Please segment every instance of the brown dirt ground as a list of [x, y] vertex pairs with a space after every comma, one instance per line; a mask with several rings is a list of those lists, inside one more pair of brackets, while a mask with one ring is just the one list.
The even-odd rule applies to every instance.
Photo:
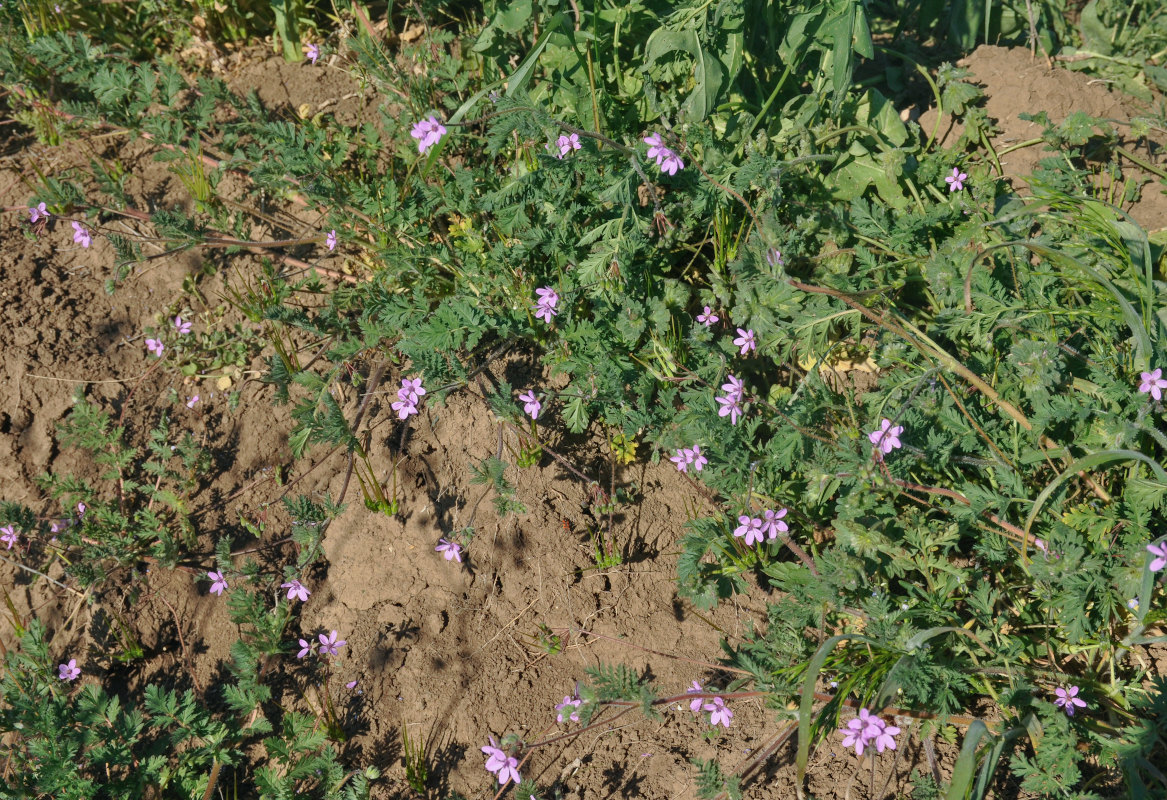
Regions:
[[[1128, 124], [1132, 118], [1147, 114], [1147, 109], [1129, 97], [1109, 91], [1105, 83], [1082, 73], [1051, 66], [1041, 55], [1034, 59], [1027, 49], [982, 45], [957, 64], [971, 71], [988, 96], [984, 107], [990, 119], [996, 122], [1002, 132], [991, 141], [997, 151], [1041, 136], [1042, 126], [1019, 118], [1020, 113], [1046, 111], [1053, 122], [1060, 122], [1076, 111], [1113, 121], [1122, 144], [1163, 168], [1163, 138], [1148, 152], [1146, 144], [1130, 140]], [[1124, 170], [1132, 180], [1145, 183], [1137, 200], [1123, 209], [1150, 232], [1167, 228], [1167, 183], [1125, 162]], [[1039, 144], [1012, 151], [1000, 159], [1003, 172], [1019, 188], [1024, 188], [1024, 176], [1029, 175], [1040, 160], [1053, 154]], [[941, 121], [939, 145], [954, 145], [964, 130], [951, 114]], [[918, 118], [922, 129], [930, 134], [936, 121], [936, 111], [930, 108]]]
[[[298, 636], [337, 629], [346, 640], [334, 686], [356, 679], [357, 689], [337, 692], [353, 737], [343, 746], [348, 763], [383, 767], [375, 797], [410, 797], [400, 759], [401, 726], [433, 745], [436, 786], [475, 798], [493, 797], [478, 748], [490, 737], [515, 731], [533, 739], [555, 728], [553, 707], [594, 664], [619, 662], [650, 671], [661, 690], [681, 693], [693, 679], [724, 687], [728, 677], [704, 664], [718, 659], [722, 637], [735, 641], [766, 620], [760, 593], [701, 614], [675, 598], [675, 559], [688, 504], [698, 495], [668, 463], [619, 468], [616, 484], [637, 490], [640, 500], [615, 514], [614, 534], [629, 556], [618, 568], [595, 570], [587, 536], [589, 487], [549, 456], [529, 470], [509, 470], [527, 513], [500, 519], [488, 499], [478, 506], [466, 565], [446, 562], [433, 549], [441, 535], [466, 524], [482, 488], [471, 484], [469, 465], [497, 451], [500, 431], [482, 399], [469, 390], [425, 407], [405, 439], [388, 406], [394, 390], [385, 387], [369, 409], [373, 463], [382, 476], [399, 460], [400, 512], [394, 519], [365, 510], [352, 481], [345, 512], [329, 526], [324, 542], [326, 561], [303, 579], [314, 594], [301, 610]], [[272, 468], [289, 465], [287, 408], [273, 405], [271, 388], [246, 379], [237, 411], [209, 379], [198, 382], [147, 369], [142, 329], [175, 312], [184, 279], [198, 274], [207, 259], [218, 272], [199, 282], [208, 306], [191, 309], [197, 326], [213, 325], [227, 274], [256, 275], [256, 257], [191, 253], [153, 261], [110, 297], [102, 290], [115, 256], [104, 238], [86, 251], [72, 244], [67, 223], [57, 219], [33, 242], [20, 239], [27, 213], [16, 209], [4, 215], [5, 248], [0, 249], [0, 294], [8, 309], [8, 324], [0, 328], [0, 478], [4, 499], [22, 502], [47, 515], [59, 513], [34, 489], [33, 478], [46, 470], [95, 478], [95, 471], [77, 452], [59, 448], [53, 435], [77, 390], [125, 415], [136, 441], [164, 407], [216, 455], [215, 473], [196, 498], [202, 563], [170, 574], [119, 574], [89, 606], [2, 563], [0, 578], [23, 616], [37, 616], [51, 628], [53, 653], [77, 657], [86, 679], [135, 691], [151, 680], [196, 687], [213, 700], [227, 648], [236, 636], [221, 599], [209, 595], [201, 574], [213, 566], [211, 548], [218, 535], [238, 535], [237, 516], [269, 516], [264, 541], [237, 544], [274, 568], [291, 556], [285, 521], [274, 502], [293, 487], [276, 485]], [[782, 729], [779, 714], [755, 701], [736, 701], [733, 728], [708, 742], [686, 705], [668, 710], [662, 723], [626, 716], [618, 724], [534, 753], [523, 772], [568, 798], [686, 798], [695, 796], [691, 759], [716, 757], [735, 772]], [[24, 140], [0, 155], [0, 206], [23, 207], [34, 194], [32, 165], [53, 176], [85, 168], [88, 154], [122, 159], [132, 177], [129, 194], [140, 209], [157, 202], [187, 204], [185, 190], [144, 144], [81, 139], [55, 149]], [[264, 102], [289, 115], [304, 103], [333, 110], [346, 123], [368, 118], [372, 97], [358, 90], [340, 69], [245, 59], [230, 77], [236, 88], [257, 87]], [[868, 767], [829, 742], [812, 755], [809, 789], [822, 799], [867, 797]], [[347, 460], [322, 448], [290, 472], [297, 492], [338, 497], [346, 482]], [[100, 608], [126, 611], [146, 651], [145, 659], [125, 667], [109, 658]], [[910, 768], [928, 769], [919, 737], [910, 737], [900, 755], [877, 764], [877, 798], [907, 792]], [[788, 743], [746, 789], [750, 798], [792, 798], [793, 752]], [[305, 710], [300, 692], [311, 692], [311, 673], [292, 656], [284, 656], [272, 674], [282, 703]], [[604, 439], [596, 435], [556, 443], [604, 486], [610, 478]], [[613, 640], [572, 634], [563, 653], [549, 657], [534, 644], [541, 625], [604, 634]], [[517, 357], [491, 365], [489, 377], [530, 382], [529, 362]], [[988, 88], [994, 117], [999, 96], [1012, 96], [1009, 82]], [[13, 646], [12, 623], [0, 617], [0, 644]], [[204, 400], [191, 411], [180, 400], [198, 391]], [[340, 252], [319, 262], [338, 270], [346, 257]], [[350, 389], [342, 404], [351, 412], [360, 398]], [[974, 54], [979, 76], [988, 83], [985, 60]], [[952, 749], [939, 747], [941, 764], [950, 763]], [[316, 221], [300, 215], [301, 231]], [[1000, 70], [992, 80], [1017, 76]]]

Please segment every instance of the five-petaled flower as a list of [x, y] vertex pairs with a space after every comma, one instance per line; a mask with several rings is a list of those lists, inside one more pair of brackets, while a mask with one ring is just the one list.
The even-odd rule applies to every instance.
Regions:
[[700, 323], [708, 327], [717, 322], [720, 318], [714, 314], [710, 306], [704, 306], [703, 313], [697, 315], [696, 320]]
[[1157, 545], [1151, 544], [1146, 546], [1147, 551], [1156, 557], [1149, 563], [1149, 568], [1152, 572], [1156, 572], [1167, 566], [1167, 539]]
[[7, 546], [6, 549], [10, 551], [19, 540], [19, 535], [14, 529], [13, 525], [7, 525], [0, 528], [0, 541], [5, 542]]
[[533, 390], [528, 391], [519, 395], [519, 399], [524, 405], [524, 410], [533, 420], [537, 418], [541, 408], [541, 404]]
[[146, 343], [147, 351], [156, 356], [161, 357], [165, 348], [161, 340], [151, 338], [147, 338]]
[[578, 134], [572, 132], [572, 134], [559, 136], [556, 142], [556, 146], [558, 150], [557, 158], [561, 159], [573, 151], [577, 151], [581, 149], [581, 142]]
[[59, 664], [59, 679], [63, 681], [70, 682], [77, 679], [81, 675], [81, 670], [77, 667], [75, 659], [71, 659], [66, 663]]
[[180, 316], [176, 316], [173, 321], [174, 326], [177, 332], [181, 335], [185, 335], [190, 333], [192, 329], [192, 323], [188, 320], [183, 320]]
[[903, 433], [903, 426], [893, 426], [889, 419], [885, 418], [881, 422], [881, 428], [868, 434], [870, 442], [884, 455], [889, 454], [892, 450], [903, 447], [898, 437]]
[[424, 154], [429, 149], [438, 143], [448, 130], [432, 115], [425, 120], [419, 121], [412, 126], [411, 137], [418, 140], [418, 149], [420, 154]]
[[1142, 372], [1140, 375], [1140, 383], [1137, 390], [1141, 393], [1148, 393], [1157, 401], [1162, 400], [1162, 390], [1167, 388], [1167, 379], [1162, 379], [1162, 368], [1157, 368], [1150, 372]]
[[209, 592], [213, 594], [220, 595], [229, 587], [228, 583], [224, 576], [221, 572], [209, 571], [207, 576], [212, 582]]
[[786, 533], [789, 529], [787, 523], [782, 520], [789, 513], [785, 507], [776, 512], [770, 509], [766, 509], [763, 513], [762, 529], [770, 540], [776, 539], [780, 533]]
[[91, 244], [91, 236], [87, 229], [77, 221], [73, 221], [71, 224], [74, 230], [73, 241], [81, 244], [83, 248], [88, 248]]
[[315, 65], [318, 59], [320, 54], [318, 45], [314, 44], [308, 44], [306, 49], [307, 51], [307, 56], [313, 65]]
[[186, 406], [192, 409], [199, 401], [200, 397], [197, 393], [187, 401]]
[[462, 560], [461, 553], [462, 546], [458, 543], [449, 541], [444, 538], [439, 538], [439, 544], [435, 547], [435, 551], [442, 552], [444, 557], [448, 561], [455, 560], [461, 563]]
[[733, 532], [734, 537], [744, 537], [746, 546], [752, 546], [763, 541], [764, 537], [762, 520], [758, 518], [754, 518], [747, 515], [742, 515], [738, 517], [739, 525]]
[[333, 629], [328, 636], [322, 633], [318, 637], [320, 642], [319, 651], [320, 655], [329, 654], [334, 656], [338, 655], [338, 649], [346, 645], [346, 640], [337, 640], [338, 632]]
[[949, 185], [950, 192], [955, 192], [963, 189], [963, 183], [969, 176], [965, 173], [961, 172], [959, 168], [954, 167], [951, 175], [946, 177], [945, 180]]
[[297, 659], [302, 659], [307, 655], [313, 652], [313, 643], [301, 638], [298, 640], [301, 648], [297, 654]]
[[739, 336], [733, 340], [733, 344], [741, 348], [740, 354], [745, 355], [752, 350], [756, 350], [755, 332], [751, 329], [736, 328]]
[[337, 243], [337, 234], [334, 228], [326, 236], [325, 242], [328, 250], [331, 251], [335, 250]]
[[550, 324], [553, 317], [558, 314], [557, 306], [559, 299], [558, 295], [550, 286], [546, 287], [537, 288], [535, 293], [539, 297], [533, 309], [537, 318], [543, 319], [546, 323]]
[[565, 696], [562, 702], [554, 706], [557, 712], [557, 719], [559, 723], [563, 723], [569, 720], [579, 722], [579, 709], [583, 702], [578, 696]]
[[288, 589], [287, 598], [290, 600], [294, 598], [298, 599], [302, 602], [306, 602], [311, 593], [299, 580], [292, 580], [281, 584], [280, 589]]
[[744, 413], [741, 404], [744, 399], [744, 383], [731, 374], [727, 378], [727, 382], [720, 387], [727, 394], [714, 398], [720, 407], [718, 413], [720, 417], [730, 416], [732, 425], [736, 425], [737, 418]]
[[1087, 707], [1087, 703], [1077, 696], [1079, 692], [1079, 687], [1075, 685], [1067, 689], [1059, 687], [1055, 690], [1056, 699], [1054, 701], [1055, 706], [1062, 708], [1068, 716], [1073, 716], [1075, 712], [1075, 707], [1083, 708]]
[[670, 175], [675, 175], [677, 171], [684, 168], [684, 163], [674, 151], [664, 145], [660, 135], [654, 132], [642, 140], [649, 145], [647, 157], [654, 160], [661, 171]]
[[710, 712], [710, 723], [714, 726], [721, 725], [728, 729], [734, 713], [725, 705], [725, 701], [720, 697], [713, 697], [712, 701], [703, 705], [703, 710]]
[[519, 783], [521, 778], [517, 768], [518, 764], [517, 759], [498, 748], [493, 737], [489, 737], [491, 745], [482, 747], [481, 751], [488, 756], [485, 767], [488, 771], [497, 775], [500, 785], [504, 784], [509, 780]]
[[45, 202], [40, 202], [38, 205], [29, 207], [30, 217], [30, 222], [35, 223], [40, 219], [46, 219], [50, 216], [47, 210]]

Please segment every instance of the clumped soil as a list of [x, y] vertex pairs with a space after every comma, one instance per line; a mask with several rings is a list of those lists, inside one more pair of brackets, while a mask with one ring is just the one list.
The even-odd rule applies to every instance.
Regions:
[[[350, 737], [341, 747], [350, 764], [382, 767], [375, 797], [408, 797], [399, 743], [402, 727], [431, 747], [435, 789], [483, 799], [494, 796], [479, 750], [489, 737], [514, 732], [535, 741], [556, 731], [554, 705], [573, 691], [588, 665], [623, 663], [648, 673], [663, 693], [682, 693], [695, 678], [711, 688], [724, 688], [733, 676], [715, 668], [722, 638], [735, 642], [765, 626], [764, 589], [701, 613], [675, 597], [675, 562], [684, 522], [703, 495], [666, 461], [613, 467], [607, 442], [598, 431], [572, 438], [549, 423], [543, 435], [594, 487], [547, 452], [535, 467], [507, 471], [527, 511], [502, 518], [472, 479], [471, 465], [499, 452], [499, 424], [474, 388], [428, 404], [404, 429], [389, 408], [400, 375], [388, 374], [366, 411], [373, 465], [383, 478], [396, 467], [400, 512], [392, 518], [364, 508], [346, 454], [321, 448], [294, 464], [286, 442], [292, 419], [258, 377], [263, 357], [231, 383], [240, 400], [235, 408], [215, 375], [192, 380], [150, 368], [142, 331], [181, 311], [183, 280], [194, 280], [207, 304], [190, 309], [197, 327], [208, 325], [230, 279], [258, 276], [257, 256], [191, 252], [151, 260], [111, 296], [102, 289], [116, 258], [104, 237], [87, 250], [73, 244], [68, 224], [56, 219], [35, 239], [24, 235], [35, 166], [50, 175], [84, 175], [90, 155], [126, 163], [131, 201], [139, 208], [191, 203], [182, 186], [144, 143], [83, 138], [56, 149], [32, 142], [0, 159], [0, 197], [8, 246], [0, 250], [0, 291], [9, 320], [0, 330], [0, 475], [5, 499], [24, 503], [47, 516], [61, 514], [33, 484], [45, 470], [97, 481], [98, 472], [81, 453], [58, 446], [55, 433], [78, 392], [122, 417], [139, 444], [163, 410], [214, 454], [215, 468], [194, 503], [200, 550], [177, 571], [123, 570], [101, 588], [93, 605], [3, 563], [0, 577], [21, 616], [41, 618], [51, 630], [53, 653], [78, 659], [85, 680], [136, 693], [149, 681], [193, 688], [215, 706], [228, 646], [237, 637], [222, 600], [207, 593], [213, 544], [220, 536], [235, 536], [236, 564], [253, 557], [275, 572], [293, 556], [278, 498], [291, 493], [344, 498], [347, 507], [325, 532], [325, 561], [302, 579], [312, 593], [288, 642], [336, 629], [347, 642], [330, 684]], [[535, 752], [523, 772], [563, 797], [694, 797], [692, 759], [718, 758], [731, 773], [740, 770], [783, 731], [790, 716], [752, 699], [733, 702], [734, 725], [710, 739], [685, 701], [663, 710], [660, 722], [630, 713], [612, 724]], [[1027, 53], [982, 47], [968, 60], [988, 92], [990, 113], [1007, 126], [1001, 142], [1023, 135], [1010, 109], [1077, 108], [1109, 116], [1123, 109], [1080, 75], [1029, 65]], [[244, 59], [228, 77], [236, 89], [254, 89], [278, 114], [333, 113], [347, 125], [374, 117], [375, 100], [336, 67]], [[831, 738], [812, 754], [808, 787], [817, 798], [866, 798], [872, 771]], [[919, 736], [908, 736], [895, 756], [878, 759], [873, 782], [878, 798], [908, 792], [912, 768], [946, 775], [953, 748], [937, 745], [937, 761], [927, 759]], [[596, 569], [590, 534], [608, 525], [592, 511], [597, 490], [614, 484], [634, 496], [612, 516], [612, 533], [625, 563]], [[793, 738], [778, 748], [746, 786], [749, 798], [793, 797]], [[318, 674], [289, 654], [268, 668], [282, 704], [305, 711]], [[512, 356], [492, 364], [482, 378], [529, 386], [539, 380], [530, 358]], [[130, 622], [146, 656], [126, 666], [112, 659], [114, 613]], [[440, 537], [472, 523], [476, 533], [464, 563], [447, 562], [434, 549]], [[330, 270], [344, 270], [347, 255], [315, 248], [291, 254]], [[259, 542], [242, 534], [239, 516], [267, 523]], [[301, 210], [288, 225], [300, 236], [318, 222]], [[548, 629], [562, 637], [562, 651], [551, 654], [539, 642]], [[362, 396], [350, 386], [340, 397], [350, 419]], [[0, 616], [0, 643], [14, 646], [12, 620]], [[1009, 169], [1024, 173], [1034, 154], [1019, 150]], [[516, 446], [514, 432], [503, 431], [504, 446]], [[192, 409], [183, 401], [197, 392], [202, 400]], [[256, 238], [280, 232], [256, 227]]]

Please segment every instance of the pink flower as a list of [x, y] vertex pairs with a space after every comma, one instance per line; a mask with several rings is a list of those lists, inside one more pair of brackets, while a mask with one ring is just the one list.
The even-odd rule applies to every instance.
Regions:
[[[690, 710], [694, 713], [698, 713], [701, 711], [705, 701], [704, 698], [698, 697], [690, 701]], [[686, 693], [702, 693], [704, 690], [698, 681], [694, 680], [690, 688], [686, 690]]]
[[846, 726], [838, 731], [844, 736], [842, 744], [846, 748], [854, 747], [857, 755], [861, 756], [869, 741], [864, 735], [866, 728], [865, 723], [859, 719], [856, 718], [849, 721]]
[[159, 340], [148, 338], [146, 340], [147, 351], [158, 357], [161, 357], [165, 348], [162, 342]]
[[80, 243], [83, 248], [88, 248], [91, 244], [91, 236], [87, 230], [77, 221], [71, 223], [74, 230], [73, 239], [75, 243]]
[[967, 179], [968, 175], [960, 171], [959, 168], [954, 167], [953, 170], [952, 175], [946, 177], [945, 180], [949, 185], [950, 192], [955, 192], [963, 189], [963, 181]]
[[313, 65], [315, 65], [320, 55], [318, 46], [315, 44], [307, 44], [307, 56]]
[[186, 406], [192, 409], [199, 401], [200, 397], [197, 393], [187, 401]]
[[731, 374], [727, 376], [727, 383], [721, 385], [721, 389], [725, 392], [728, 397], [731, 397], [739, 401], [744, 398], [744, 393], [745, 389], [744, 382]]
[[334, 630], [326, 637], [324, 633], [318, 636], [320, 643], [319, 651], [320, 655], [329, 654], [334, 656], [338, 655], [338, 649], [346, 645], [346, 640], [337, 640], [338, 632]]
[[647, 157], [655, 160], [661, 171], [670, 175], [675, 175], [677, 171], [684, 168], [684, 163], [674, 151], [664, 146], [660, 134], [654, 133], [642, 139], [649, 147]]
[[752, 546], [763, 541], [764, 536], [762, 519], [757, 518], [753, 518], [748, 515], [742, 515], [738, 517], [739, 525], [733, 532], [734, 537], [744, 537], [746, 546]]
[[297, 654], [297, 659], [302, 659], [307, 655], [313, 652], [313, 644], [302, 638], [298, 640], [301, 649]]
[[1083, 708], [1087, 708], [1087, 703], [1077, 696], [1079, 692], [1079, 687], [1075, 685], [1068, 690], [1058, 687], [1055, 691], [1056, 698], [1054, 701], [1055, 706], [1061, 707], [1068, 716], [1073, 716], [1075, 712], [1075, 706]]
[[1167, 380], [1162, 379], [1162, 369], [1158, 368], [1150, 372], [1143, 372], [1140, 374], [1141, 382], [1138, 387], [1139, 393], [1148, 393], [1157, 401], [1162, 400], [1162, 390], [1167, 388]]
[[1167, 540], [1157, 545], [1151, 544], [1146, 546], [1147, 551], [1156, 556], [1149, 564], [1149, 569], [1153, 572], [1157, 572], [1167, 566]]
[[334, 228], [326, 236], [326, 245], [329, 251], [335, 250], [337, 243], [337, 234]]
[[781, 266], [784, 262], [781, 252], [776, 248], [769, 248], [766, 253], [766, 262], [772, 267]]
[[504, 763], [497, 772], [498, 781], [500, 785], [505, 785], [508, 781], [512, 781], [516, 784], [521, 783], [521, 777], [518, 771], [518, 760], [514, 757], [507, 757]]
[[287, 599], [297, 598], [302, 602], [306, 602], [311, 592], [304, 587], [299, 580], [294, 580], [280, 584], [280, 589], [288, 589]]
[[181, 335], [186, 335], [190, 333], [192, 328], [192, 323], [189, 321], [184, 321], [180, 316], [176, 316], [173, 322], [176, 331]]
[[421, 378], [411, 379], [402, 379], [402, 386], [398, 391], [398, 401], [391, 403], [391, 408], [398, 413], [398, 418], [402, 420], [418, 413], [417, 406], [420, 397], [426, 395], [426, 391], [422, 386]]
[[30, 223], [36, 223], [40, 219], [46, 219], [50, 216], [47, 211], [45, 202], [40, 202], [38, 205], [29, 207], [30, 217]]
[[740, 354], [745, 355], [752, 350], [756, 350], [756, 341], [754, 331], [737, 328], [739, 336], [733, 340], [733, 344], [741, 348]]
[[887, 725], [885, 723], [883, 728], [875, 734], [873, 738], [878, 752], [882, 753], [886, 749], [896, 750], [896, 743], [894, 736], [900, 734], [900, 729], [895, 726]]
[[559, 151], [557, 157], [561, 159], [573, 151], [577, 151], [581, 149], [581, 143], [578, 134], [574, 133], [569, 135], [560, 135], [555, 143]]
[[76, 659], [71, 659], [66, 663], [59, 664], [59, 679], [63, 681], [70, 682], [80, 677], [81, 671], [76, 665]]
[[411, 137], [418, 140], [418, 149], [420, 154], [424, 154], [429, 149], [438, 143], [448, 130], [432, 115], [425, 120], [415, 123], [411, 130]]
[[533, 390], [529, 390], [519, 396], [519, 400], [524, 403], [524, 410], [533, 420], [536, 419], [541, 409], [541, 404], [537, 398]]
[[506, 763], [508, 758], [505, 752], [497, 747], [493, 737], [489, 737], [491, 745], [481, 747], [481, 751], [488, 756], [485, 768], [492, 773], [497, 773]]
[[889, 419], [884, 418], [881, 422], [881, 429], [868, 434], [870, 442], [874, 445], [884, 454], [889, 454], [892, 450], [903, 447], [898, 437], [903, 433], [903, 426], [893, 426]]
[[714, 726], [721, 725], [727, 729], [733, 717], [733, 712], [725, 705], [725, 701], [720, 697], [714, 697], [711, 702], [704, 705], [703, 710], [711, 712], [710, 723]]
[[563, 723], [569, 720], [579, 722], [579, 709], [583, 702], [579, 697], [569, 696], [565, 696], [563, 702], [555, 706], [555, 710], [558, 712], [557, 719], [559, 723]]
[[712, 310], [710, 306], [705, 306], [702, 314], [697, 315], [696, 320], [700, 323], [708, 327], [717, 322], [720, 318], [712, 313]]
[[0, 540], [7, 544], [7, 550], [11, 550], [19, 541], [19, 534], [15, 532], [13, 525], [7, 525], [0, 528]]
[[696, 471], [700, 472], [709, 461], [701, 454], [699, 445], [694, 445], [692, 449], [688, 452], [691, 454], [691, 462], [695, 470]]
[[533, 308], [535, 312], [535, 316], [544, 320], [547, 324], [551, 323], [553, 317], [558, 314], [557, 307], [559, 298], [556, 292], [550, 287], [543, 287], [535, 290], [538, 297], [536, 304]]
[[678, 471], [683, 472], [687, 472], [687, 467], [693, 460], [692, 451], [683, 448], [677, 450], [676, 455], [671, 456], [669, 460], [677, 466]]
[[439, 538], [439, 545], [435, 547], [435, 551], [442, 552], [444, 557], [448, 561], [455, 560], [461, 563], [462, 559], [461, 554], [461, 545], [455, 542], [451, 542], [444, 538]]
[[356, 679], [345, 684], [346, 688], [351, 689], [355, 688], [358, 682]]
[[228, 583], [221, 572], [211, 571], [206, 574], [212, 582], [209, 592], [216, 595], [221, 595], [223, 591], [229, 588]]
[[781, 508], [777, 513], [769, 509], [764, 511], [763, 515], [762, 530], [766, 532], [769, 539], [773, 540], [777, 538], [780, 532], [784, 533], [789, 530], [788, 525], [783, 520], [789, 511], [785, 508]]
[[859, 716], [849, 721], [846, 726], [838, 731], [844, 736], [843, 747], [854, 747], [857, 755], [862, 756], [863, 750], [873, 743], [878, 751], [882, 753], [885, 749], [896, 749], [895, 735], [900, 734], [900, 729], [894, 726], [890, 726], [883, 720], [865, 708], [860, 710]]
[[743, 414], [744, 412], [740, 405], [740, 401], [735, 397], [715, 397], [716, 402], [721, 406], [718, 411], [719, 417], [730, 416], [732, 425], [736, 425], [737, 418]]

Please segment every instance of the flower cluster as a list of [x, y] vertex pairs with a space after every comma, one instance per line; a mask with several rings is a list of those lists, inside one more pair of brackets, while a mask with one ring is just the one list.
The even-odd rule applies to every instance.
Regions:
[[[347, 644], [346, 640], [338, 640], [338, 631], [332, 630], [327, 636], [323, 633], [318, 636], [319, 642], [318, 653], [322, 656], [330, 654], [334, 656], [338, 655], [339, 649]], [[302, 638], [298, 640], [301, 649], [297, 652], [297, 658], [302, 659], [306, 656], [312, 653], [316, 643]]]
[[735, 537], [744, 537], [747, 546], [752, 546], [762, 542], [764, 537], [772, 541], [778, 538], [779, 533], [786, 533], [789, 529], [787, 523], [782, 520], [789, 513], [785, 507], [776, 512], [769, 509], [765, 510], [761, 518], [742, 515], [738, 516], [739, 526], [732, 532]]
[[700, 472], [708, 462], [701, 452], [699, 445], [695, 445], [691, 448], [682, 448], [677, 450], [676, 455], [671, 456], [669, 460], [675, 464], [680, 472], [687, 472], [689, 466], [692, 465], [695, 471]]
[[553, 317], [558, 314], [557, 306], [559, 298], [556, 292], [550, 287], [544, 287], [536, 289], [536, 293], [538, 300], [533, 308], [536, 317], [544, 320], [547, 324], [551, 323]]
[[860, 710], [859, 716], [849, 721], [847, 725], [838, 732], [844, 736], [843, 747], [854, 747], [857, 755], [862, 756], [865, 749], [873, 744], [878, 752], [882, 753], [885, 749], [896, 749], [896, 742], [894, 737], [900, 733], [900, 729], [887, 723], [864, 708]]
[[426, 391], [422, 386], [421, 378], [412, 379], [404, 378], [402, 382], [402, 386], [398, 391], [398, 400], [391, 404], [391, 408], [396, 411], [399, 419], [404, 420], [410, 416], [418, 413], [417, 407], [420, 397], [425, 395]]
[[881, 428], [868, 434], [869, 441], [876, 447], [880, 460], [885, 455], [903, 446], [898, 437], [903, 433], [903, 426], [893, 426], [889, 419], [885, 418], [881, 422]]
[[1140, 377], [1141, 382], [1138, 387], [1138, 392], [1150, 394], [1157, 401], [1162, 400], [1162, 390], [1167, 388], [1167, 379], [1162, 379], [1162, 368], [1157, 368], [1150, 372], [1141, 372]]
[[417, 122], [412, 126], [411, 137], [418, 140], [418, 152], [423, 155], [429, 149], [438, 143], [448, 130], [432, 115], [428, 119]]
[[565, 696], [562, 702], [554, 706], [557, 713], [557, 719], [559, 723], [564, 723], [570, 720], [575, 722], [579, 722], [579, 709], [583, 704], [582, 699], [577, 696]]
[[[706, 698], [696, 697], [690, 703], [690, 711], [696, 714], [704, 711], [710, 713], [710, 724], [714, 726], [721, 725], [728, 729], [734, 715], [732, 710], [727, 707], [723, 698], [717, 697], [707, 700]], [[686, 691], [687, 694], [701, 693], [705, 691], [696, 679]]]
[[461, 551], [462, 547], [459, 543], [450, 541], [444, 538], [439, 538], [439, 544], [435, 547], [435, 551], [443, 553], [444, 558], [448, 561], [454, 560], [461, 563], [462, 559]]
[[1073, 716], [1075, 712], [1075, 706], [1082, 708], [1087, 707], [1087, 703], [1077, 696], [1079, 692], [1079, 687], [1075, 685], [1067, 689], [1059, 687], [1055, 690], [1056, 699], [1054, 701], [1054, 705], [1063, 709], [1068, 716]]
[[727, 378], [727, 382], [720, 387], [726, 395], [716, 397], [716, 401], [720, 406], [718, 413], [720, 417], [730, 416], [732, 425], [736, 425], [737, 420], [744, 412], [741, 405], [744, 401], [744, 383], [731, 374]]
[[488, 756], [485, 768], [497, 776], [499, 784], [504, 786], [509, 780], [517, 784], [522, 780], [518, 770], [518, 762], [516, 758], [509, 755], [498, 747], [494, 739], [490, 736], [490, 745], [482, 747], [481, 751]]
[[572, 134], [559, 136], [555, 144], [558, 151], [556, 158], [561, 159], [573, 151], [577, 151], [581, 149], [581, 142], [578, 134], [572, 132]]
[[661, 171], [670, 175], [675, 175], [677, 171], [684, 168], [684, 163], [674, 151], [664, 145], [660, 135], [654, 132], [642, 140], [649, 145], [647, 157], [654, 160]]

